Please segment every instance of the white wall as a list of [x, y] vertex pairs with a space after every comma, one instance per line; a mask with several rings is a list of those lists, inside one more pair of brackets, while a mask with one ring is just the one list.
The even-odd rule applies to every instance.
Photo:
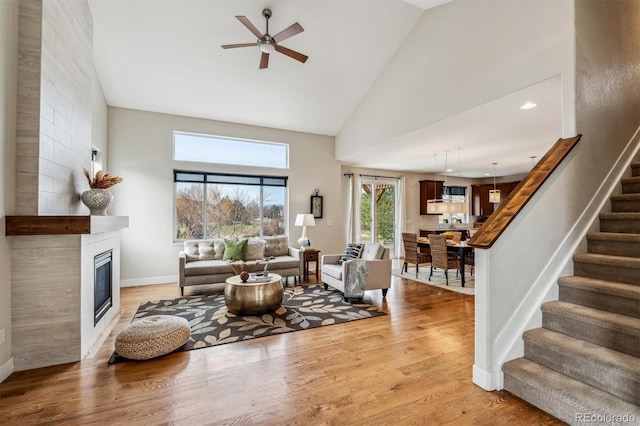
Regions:
[[93, 20], [86, 0], [66, 0], [62, 1], [44, 1], [42, 11], [42, 54], [40, 110], [40, 149], [38, 177], [38, 214], [45, 215], [88, 214], [87, 209], [80, 201], [79, 194], [88, 188], [82, 172], [82, 166], [90, 170], [94, 85], [95, 73], [92, 56], [93, 42]]
[[22, 20], [20, 44], [19, 103], [16, 172], [17, 213], [22, 214], [61, 215], [88, 214], [88, 209], [81, 204], [79, 194], [88, 188], [81, 168], [90, 169], [92, 143], [106, 147], [106, 102], [96, 76], [92, 58], [93, 20], [86, 0], [42, 1], [20, 2], [20, 11], [26, 18]]
[[[123, 182], [113, 187], [115, 201], [108, 213], [112, 215], [130, 216], [130, 227], [122, 232], [122, 263], [121, 278], [123, 286], [177, 281], [177, 256], [180, 246], [173, 244], [173, 223], [174, 195], [173, 168], [218, 172], [288, 175], [289, 205], [290, 216], [288, 226], [291, 243], [301, 235], [301, 228], [293, 226], [296, 213], [309, 212], [309, 199], [316, 187], [324, 197], [324, 218], [316, 220], [317, 227], [307, 229], [313, 245], [326, 253], [343, 251], [344, 231], [342, 226], [343, 207], [341, 201], [341, 183], [340, 164], [334, 160], [334, 139], [330, 137], [275, 129], [110, 107], [108, 132], [109, 150], [109, 171], [124, 178]], [[173, 161], [173, 131], [180, 131], [279, 142], [289, 144], [290, 169], [254, 168]]]
[[13, 362], [11, 356], [11, 272], [9, 239], [5, 235], [5, 216], [14, 214], [15, 180], [15, 150], [17, 101], [16, 100], [17, 72], [18, 8], [18, 0], [2, 0], [0, 4], [0, 182], [0, 248], [0, 328], [5, 334], [5, 342], [0, 345], [0, 383], [13, 371]]
[[556, 281], [559, 276], [572, 274], [571, 254], [583, 247], [584, 235], [597, 220], [597, 214], [606, 203], [610, 193], [618, 186], [620, 176], [640, 145], [640, 138], [637, 133], [640, 123], [640, 24], [637, 19], [640, 14], [640, 1], [620, 1], [575, 0], [576, 114], [577, 131], [584, 135], [579, 143], [490, 250], [476, 250], [476, 359], [474, 369], [474, 382], [487, 389], [502, 388], [501, 364], [505, 361], [522, 355], [523, 347], [521, 337], [522, 330], [541, 326], [540, 304], [544, 301], [558, 298]]
[[[573, 99], [573, 61], [566, 49], [572, 38], [571, 13], [572, 0], [458, 0], [435, 8], [426, 10], [392, 59], [364, 97], [336, 138], [336, 158], [340, 159], [474, 107], [560, 74], [565, 81], [562, 86], [564, 99]], [[572, 104], [567, 104], [563, 107], [568, 134], [574, 132]]]

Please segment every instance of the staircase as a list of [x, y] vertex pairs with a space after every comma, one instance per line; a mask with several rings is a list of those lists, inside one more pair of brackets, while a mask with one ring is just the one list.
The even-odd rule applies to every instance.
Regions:
[[570, 424], [640, 424], [640, 162], [633, 162], [632, 177], [622, 178], [622, 194], [611, 196], [611, 213], [600, 213], [600, 231], [587, 234], [588, 252], [574, 254], [574, 276], [559, 278], [559, 300], [544, 303], [541, 308], [543, 317], [542, 328], [530, 330], [523, 333], [524, 357], [503, 364], [504, 389], [562, 420]]

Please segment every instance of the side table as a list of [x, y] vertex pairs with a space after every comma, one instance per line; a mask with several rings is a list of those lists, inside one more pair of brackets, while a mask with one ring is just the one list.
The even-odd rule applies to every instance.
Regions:
[[303, 266], [304, 270], [303, 275], [303, 280], [308, 279], [309, 273], [309, 262], [315, 262], [315, 271], [316, 281], [320, 280], [319, 279], [319, 270], [320, 250], [311, 249], [313, 250], [305, 250], [302, 252], [303, 256]]

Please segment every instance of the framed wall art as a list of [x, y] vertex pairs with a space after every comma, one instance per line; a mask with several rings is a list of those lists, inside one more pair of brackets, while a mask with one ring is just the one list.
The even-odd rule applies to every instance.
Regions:
[[323, 196], [318, 195], [319, 191], [320, 190], [316, 189], [315, 194], [310, 197], [310, 210], [314, 218], [323, 218]]

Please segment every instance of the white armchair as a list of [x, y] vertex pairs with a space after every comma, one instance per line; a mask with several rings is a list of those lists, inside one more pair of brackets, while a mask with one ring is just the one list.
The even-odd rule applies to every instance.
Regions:
[[[365, 290], [381, 289], [384, 298], [391, 285], [391, 268], [392, 262], [389, 256], [389, 249], [379, 244], [369, 243], [365, 243], [358, 258], [363, 259], [368, 261], [368, 273], [366, 277]], [[326, 290], [329, 285], [342, 292], [345, 293], [346, 265], [348, 261], [341, 263], [339, 262], [342, 254], [330, 254], [321, 256], [321, 261], [322, 281]]]

